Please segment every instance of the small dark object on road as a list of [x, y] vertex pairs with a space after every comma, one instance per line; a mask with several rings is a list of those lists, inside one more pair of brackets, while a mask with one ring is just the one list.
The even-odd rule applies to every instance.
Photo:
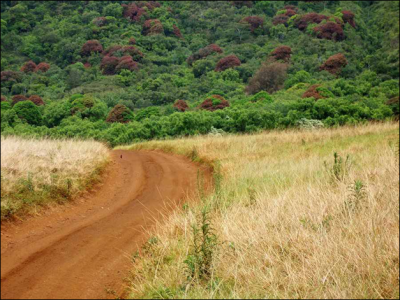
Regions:
[[122, 158], [122, 155], [119, 157]]

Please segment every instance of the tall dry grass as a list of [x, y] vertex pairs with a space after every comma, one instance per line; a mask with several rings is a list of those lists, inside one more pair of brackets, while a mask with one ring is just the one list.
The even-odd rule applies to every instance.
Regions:
[[33, 139], [24, 139], [12, 136], [8, 137], [1, 136], [1, 214], [2, 220], [15, 214], [28, 212], [33, 207], [46, 203], [70, 199], [89, 184], [94, 181], [109, 160], [109, 150], [103, 144], [93, 141]]
[[[211, 207], [212, 226], [219, 241], [218, 248], [214, 250], [212, 276], [206, 281], [188, 277], [186, 260], [193, 249], [193, 234], [191, 228], [204, 205], [204, 201], [175, 214], [164, 224], [158, 226], [139, 257], [134, 259], [130, 289], [132, 297], [175, 298], [399, 298], [399, 127], [396, 122], [355, 127], [347, 127], [314, 131], [275, 131], [252, 135], [213, 137], [201, 137], [168, 141], [155, 141], [134, 145], [132, 149], [160, 149], [193, 157], [193, 153], [204, 160], [220, 164], [223, 178], [220, 189], [205, 202]], [[333, 164], [335, 151], [343, 158], [342, 163]]]

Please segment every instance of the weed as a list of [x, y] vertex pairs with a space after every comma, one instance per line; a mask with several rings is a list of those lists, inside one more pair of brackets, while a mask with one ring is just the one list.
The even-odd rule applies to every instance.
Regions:
[[331, 175], [334, 180], [339, 181], [343, 181], [346, 176], [349, 172], [352, 166], [352, 162], [349, 155], [346, 156], [346, 160], [342, 160], [344, 159], [336, 152], [334, 152], [334, 161], [332, 166], [328, 166], [328, 165], [325, 160], [324, 164], [326, 168]]

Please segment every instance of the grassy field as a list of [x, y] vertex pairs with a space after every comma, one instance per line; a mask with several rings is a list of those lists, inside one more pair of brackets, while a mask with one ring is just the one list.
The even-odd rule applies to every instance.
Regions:
[[215, 192], [193, 205], [186, 205], [165, 223], [158, 226], [142, 250], [132, 257], [133, 263], [130, 287], [131, 297], [154, 298], [399, 298], [399, 127], [398, 122], [308, 131], [274, 131], [251, 135], [210, 136], [166, 141], [152, 141], [124, 148], [135, 149], [159, 149], [180, 154], [212, 164], [215, 169]]
[[39, 207], [50, 203], [66, 201], [72, 198], [97, 180], [101, 171], [109, 160], [109, 151], [103, 144], [92, 141], [64, 140], [45, 140], [23, 139], [15, 137], [1, 137], [1, 221], [11, 217], [36, 212]]

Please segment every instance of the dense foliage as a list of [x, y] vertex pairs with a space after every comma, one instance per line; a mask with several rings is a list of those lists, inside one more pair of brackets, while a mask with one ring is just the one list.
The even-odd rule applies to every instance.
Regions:
[[13, 134], [34, 136], [94, 138], [115, 145], [150, 139], [209, 133], [212, 128], [229, 132], [250, 132], [265, 129], [295, 127], [304, 119], [321, 120], [325, 127], [398, 117], [399, 111], [399, 3], [386, 1], [347, 2], [343, 1], [253, 1], [201, 2], [61, 1], [2, 1], [1, 6], [1, 131], [3, 135]]

